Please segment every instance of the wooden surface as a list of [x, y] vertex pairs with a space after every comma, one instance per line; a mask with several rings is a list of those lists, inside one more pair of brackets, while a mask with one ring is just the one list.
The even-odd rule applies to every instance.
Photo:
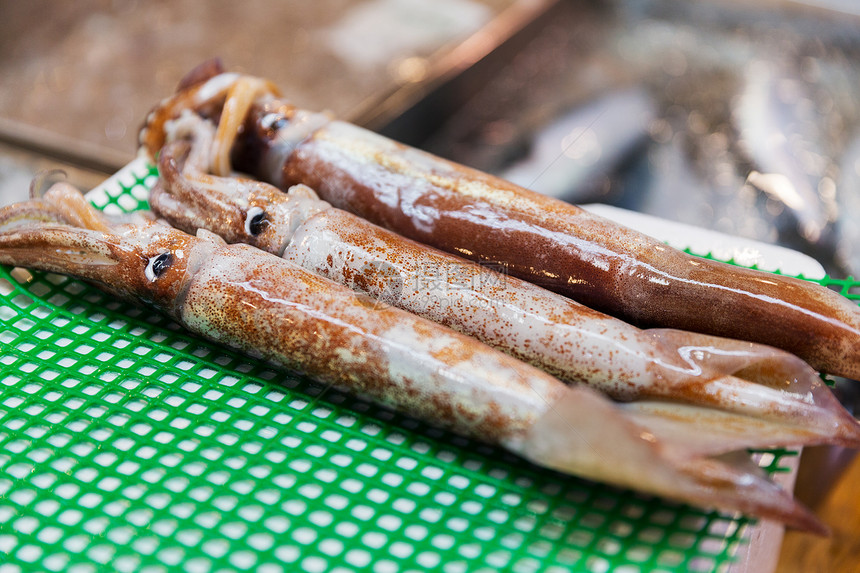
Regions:
[[285, 0], [277, 3], [264, 0], [229, 1], [161, 0], [148, 2], [91, 0], [63, 3], [40, 0], [17, 2], [0, 1], [0, 76], [5, 80], [0, 93], [0, 117], [22, 126], [41, 128], [104, 150], [118, 149], [132, 156], [137, 150], [137, 130], [151, 107], [174, 90], [177, 82], [192, 67], [213, 56], [221, 56], [229, 69], [262, 75], [273, 81], [294, 104], [311, 109], [329, 110], [339, 117], [348, 117], [405, 84], [421, 81], [425, 70], [513, 4], [513, 0], [449, 0], [445, 2], [416, 2], [412, 0]]
[[[830, 490], [813, 508], [822, 520], [832, 528], [832, 537], [824, 538], [790, 531], [786, 532], [777, 569], [777, 573], [849, 573], [860, 572], [860, 457], [854, 457]], [[802, 498], [802, 492], [798, 490], [798, 495]]]

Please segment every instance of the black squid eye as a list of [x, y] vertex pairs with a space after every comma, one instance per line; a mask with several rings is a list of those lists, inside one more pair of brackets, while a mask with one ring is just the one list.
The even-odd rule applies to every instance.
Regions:
[[267, 215], [260, 207], [252, 207], [247, 213], [245, 224], [246, 233], [252, 236], [257, 236], [268, 226], [269, 222]]
[[263, 116], [259, 123], [260, 127], [270, 135], [276, 135], [278, 131], [287, 126], [291, 121], [281, 113], [275, 112], [271, 112]]
[[173, 258], [171, 253], [163, 253], [149, 259], [147, 266], [145, 270], [145, 275], [148, 280], [153, 281], [157, 279], [173, 262]]

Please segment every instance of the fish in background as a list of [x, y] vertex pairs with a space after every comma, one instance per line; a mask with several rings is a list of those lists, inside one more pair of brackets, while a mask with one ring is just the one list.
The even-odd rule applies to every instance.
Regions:
[[657, 106], [645, 88], [636, 88], [614, 91], [570, 111], [548, 124], [534, 136], [529, 154], [498, 173], [504, 179], [552, 197], [572, 202], [592, 201], [601, 198], [607, 176], [648, 141], [650, 124], [657, 118]]
[[695, 161], [691, 154], [690, 140], [694, 135], [678, 128], [666, 141], [652, 141], [646, 150], [628, 170], [616, 178], [616, 205], [623, 208], [759, 241], [775, 242], [777, 234], [775, 226], [759, 213], [755, 191], [744, 185], [743, 177], [736, 171], [726, 150], [726, 138], [712, 136], [699, 144], [707, 149], [707, 160]]
[[759, 61], [747, 68], [732, 118], [737, 132], [737, 147], [740, 158], [749, 162], [748, 183], [768, 196], [768, 209], [775, 217], [780, 227], [780, 241], [821, 259], [831, 259], [835, 244], [833, 226], [838, 214], [834, 182], [828, 175], [832, 168], [828, 153], [823, 147], [822, 119], [803, 80], [789, 73], [787, 67], [775, 62]]
[[860, 133], [854, 139], [848, 146], [840, 161], [840, 172], [841, 176], [837, 201], [841, 215], [837, 221], [836, 232], [838, 237], [837, 256], [849, 275], [860, 280], [860, 217], [860, 172]]

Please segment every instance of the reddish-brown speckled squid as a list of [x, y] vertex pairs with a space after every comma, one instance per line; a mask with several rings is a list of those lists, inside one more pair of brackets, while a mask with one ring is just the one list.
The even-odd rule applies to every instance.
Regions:
[[[780, 439], [781, 428], [792, 427], [852, 446], [860, 445], [860, 427], [806, 363], [789, 353], [762, 345], [667, 329], [642, 330], [592, 310], [562, 296], [404, 238], [323, 202], [306, 186], [295, 186], [285, 194], [268, 184], [239, 177], [219, 177], [209, 173], [215, 125], [195, 115], [186, 114], [166, 124], [169, 141], [159, 154], [160, 179], [149, 199], [154, 213], [191, 234], [202, 228], [215, 233], [230, 243], [247, 243], [284, 258], [312, 272], [469, 335], [573, 383], [584, 382], [618, 400], [663, 400], [672, 402], [647, 406], [671, 417], [678, 404], [693, 404], [749, 416], [746, 430]], [[697, 425], [704, 432], [713, 421], [703, 417]]]
[[[825, 529], [815, 517], [750, 464], [749, 456], [726, 455], [747, 448], [804, 443], [810, 436], [800, 429], [783, 432], [775, 445], [773, 436], [750, 432], [737, 414], [685, 406], [667, 418], [641, 404], [615, 404], [585, 386], [571, 387], [541, 371], [462, 334], [393, 307], [374, 305], [367, 297], [249, 245], [230, 245], [206, 230], [192, 236], [144, 216], [112, 221], [93, 209], [75, 189], [58, 183], [41, 197], [0, 210], [0, 263], [62, 273], [86, 280], [119, 296], [155, 307], [198, 335], [301, 371], [314, 378], [368, 396], [401, 411], [459, 433], [502, 446], [538, 464], [576, 475], [696, 504], [777, 519], [796, 527], [822, 533]], [[695, 431], [701, 415], [719, 417], [713, 432]]]
[[285, 189], [300, 182], [314, 189], [324, 201], [407, 237], [478, 262], [502, 265], [507, 272], [639, 326], [675, 328], [777, 346], [801, 357], [817, 370], [860, 380], [860, 312], [856, 305], [823, 287], [803, 281], [735, 267], [687, 255], [646, 236], [596, 216], [577, 207], [522, 188], [505, 181], [417, 150], [324, 114], [307, 112], [279, 98], [277, 91], [263, 79], [222, 72], [216, 65], [190, 73], [176, 94], [155, 107], [141, 133], [141, 144], [155, 157], [165, 141], [164, 124], [187, 109], [219, 123], [211, 162], [216, 175], [229, 175], [232, 160], [240, 170]]

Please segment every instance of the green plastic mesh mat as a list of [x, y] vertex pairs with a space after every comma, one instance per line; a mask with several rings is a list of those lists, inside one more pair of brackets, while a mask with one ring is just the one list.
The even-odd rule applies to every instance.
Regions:
[[[0, 573], [43, 571], [220, 571], [387, 572], [431, 571], [594, 572], [708, 571], [725, 569], [743, 540], [748, 519], [709, 512], [539, 469], [497, 449], [443, 432], [355, 397], [335, 391], [190, 336], [167, 319], [118, 301], [85, 284], [57, 275], [0, 266]], [[141, 208], [156, 174], [149, 165], [136, 161], [89, 196], [96, 205], [112, 211]], [[792, 452], [763, 452], [762, 464], [775, 472]]]

